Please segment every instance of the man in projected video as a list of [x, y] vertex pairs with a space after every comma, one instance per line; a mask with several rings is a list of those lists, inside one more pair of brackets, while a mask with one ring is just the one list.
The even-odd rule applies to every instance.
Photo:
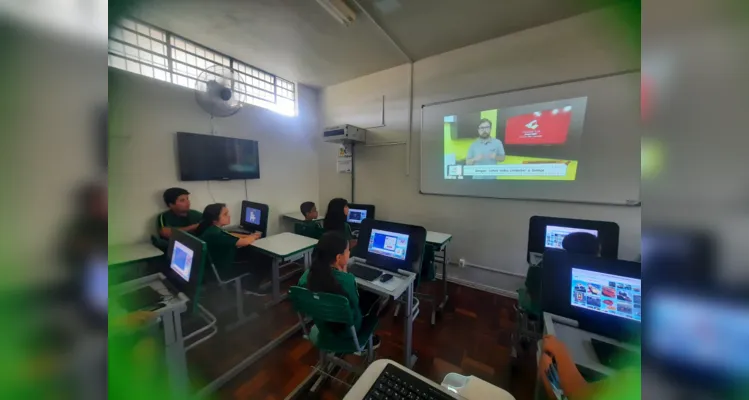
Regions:
[[[494, 165], [505, 160], [505, 152], [504, 147], [501, 141], [495, 138], [491, 137], [492, 122], [485, 118], [480, 121], [478, 128], [479, 138], [474, 142], [470, 146], [467, 153], [466, 160], [466, 165]], [[473, 179], [495, 179], [495, 176], [474, 176]]]

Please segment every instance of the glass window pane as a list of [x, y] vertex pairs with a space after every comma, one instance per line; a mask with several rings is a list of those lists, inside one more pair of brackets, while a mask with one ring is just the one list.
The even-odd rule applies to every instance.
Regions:
[[125, 27], [135, 30], [136, 29], [135, 24], [132, 20], [127, 19], [123, 19], [120, 24]]
[[152, 62], [152, 55], [146, 51], [142, 50], [139, 50], [139, 59], [149, 64], [153, 63]]
[[140, 63], [134, 62], [136, 61], [126, 60], [127, 67], [126, 69], [131, 72], [134, 72], [140, 74]]
[[109, 40], [109, 51], [115, 53], [120, 54], [124, 54], [124, 45], [121, 43], [111, 40]]
[[195, 65], [196, 63], [195, 56], [191, 54], [187, 53], [189, 54], [186, 54], [186, 63], [189, 65]]
[[154, 73], [153, 70], [155, 70], [151, 67], [146, 65], [142, 65], [141, 68], [141, 74], [150, 77], [154, 77]]
[[154, 56], [153, 59], [154, 64], [159, 65], [165, 67], [167, 67], [167, 63], [166, 58], [158, 56]]
[[154, 68], [154, 76], [155, 78], [163, 81], [166, 80], [166, 75], [165, 71], [162, 70], [157, 68]]
[[150, 33], [150, 28], [142, 24], [136, 24], [137, 29], [136, 27], [137, 32], [142, 33], [146, 35], [149, 35]]
[[196, 48], [196, 53], [198, 56], [205, 57], [205, 51], [201, 48]]
[[136, 58], [138, 57], [138, 52], [137, 48], [130, 46], [125, 46], [125, 51], [126, 55]]
[[110, 31], [110, 36], [117, 39], [121, 40], [125, 40], [123, 38], [123, 29], [119, 27], [113, 27]]
[[165, 41], [164, 33], [155, 29], [151, 28], [150, 35], [153, 38], [160, 41]]
[[184, 62], [185, 62], [185, 53], [179, 50], [176, 50], [176, 54], [174, 58], [179, 61]]
[[137, 35], [138, 45], [139, 47], [143, 48], [150, 49], [151, 45], [151, 39], [147, 37], [141, 35]]
[[186, 44], [185, 50], [189, 53], [195, 53], [195, 46], [192, 44], [188, 42]]
[[109, 65], [120, 69], [126, 69], [126, 63], [124, 58], [113, 55], [109, 55]]
[[166, 55], [166, 46], [163, 44], [159, 43], [155, 41], [152, 41], [152, 51], [153, 51], [160, 54]]
[[130, 31], [124, 30], [123, 33], [123, 40], [128, 43], [135, 44], [137, 45], [137, 35], [134, 33]]
[[206, 61], [201, 58], [196, 58], [196, 65], [197, 67], [202, 69], [206, 69]]

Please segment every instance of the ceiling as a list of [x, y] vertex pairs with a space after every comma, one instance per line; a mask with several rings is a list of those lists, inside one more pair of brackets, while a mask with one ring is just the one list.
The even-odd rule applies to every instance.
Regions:
[[[315, 87], [324, 87], [405, 63], [409, 61], [356, 6], [352, 0], [346, 0], [358, 14], [356, 21], [348, 27], [339, 24], [314, 0], [163, 0], [148, 2], [133, 12], [133, 16], [287, 79]], [[358, 0], [361, 4], [413, 61], [486, 40], [573, 16], [597, 8], [614, 3], [618, 0]]]

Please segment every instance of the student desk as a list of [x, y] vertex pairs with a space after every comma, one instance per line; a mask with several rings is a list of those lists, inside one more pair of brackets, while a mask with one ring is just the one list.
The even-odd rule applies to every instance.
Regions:
[[[625, 349], [637, 352], [641, 351], [638, 347], [580, 329], [576, 321], [550, 313], [544, 312], [543, 316], [544, 322], [544, 335], [553, 335], [566, 346], [571, 356], [581, 373], [588, 375], [592, 374], [607, 377], [617, 372], [617, 371], [600, 363], [591, 344], [591, 339], [594, 338], [601, 341], [617, 345]], [[543, 384], [539, 378], [537, 378], [535, 399], [540, 399], [545, 398], [545, 391]], [[537, 346], [537, 362], [540, 361], [543, 345], [543, 340], [539, 340]]]
[[108, 246], [108, 265], [111, 266], [128, 264], [142, 261], [146, 261], [164, 255], [163, 251], [157, 248], [150, 243], [135, 243], [137, 244]]
[[382, 283], [377, 280], [373, 281], [369, 281], [356, 277], [357, 286], [361, 288], [379, 295], [391, 296], [397, 301], [405, 292], [406, 296], [404, 301], [405, 305], [404, 342], [404, 363], [408, 368], [412, 368], [418, 358], [412, 352], [413, 323], [419, 312], [418, 300], [414, 306], [414, 283], [417, 275], [412, 272], [401, 270], [396, 273], [369, 265], [367, 265], [363, 259], [353, 258], [354, 263], [386, 273], [393, 275], [392, 279], [386, 283]]
[[284, 232], [279, 234], [256, 240], [251, 246], [256, 249], [272, 258], [272, 305], [278, 303], [284, 299], [288, 294], [280, 294], [280, 287], [281, 279], [280, 272], [280, 267], [282, 263], [300, 258], [300, 254], [304, 259], [305, 268], [310, 265], [312, 251], [318, 240], [288, 232]]
[[162, 273], [156, 273], [117, 285], [110, 288], [110, 297], [116, 297], [135, 290], [149, 286], [161, 294], [167, 296], [163, 307], [154, 311], [163, 324], [166, 363], [170, 384], [174, 398], [186, 398], [189, 394], [189, 379], [187, 369], [184, 338], [183, 339], [181, 315], [186, 311], [189, 298], [182, 293], [174, 294], [169, 291], [163, 282], [167, 279]]
[[155, 272], [159, 270], [157, 259], [163, 256], [164, 252], [150, 243], [143, 242], [133, 244], [108, 246], [108, 254], [109, 282], [122, 282]]
[[435, 323], [437, 310], [443, 311], [448, 300], [447, 287], [447, 255], [446, 251], [448, 243], [453, 239], [451, 234], [429, 231], [427, 231], [426, 242], [436, 248], [435, 255], [435, 262], [440, 262], [442, 265], [442, 279], [443, 283], [442, 300], [440, 304], [433, 309], [431, 320], [433, 326]]

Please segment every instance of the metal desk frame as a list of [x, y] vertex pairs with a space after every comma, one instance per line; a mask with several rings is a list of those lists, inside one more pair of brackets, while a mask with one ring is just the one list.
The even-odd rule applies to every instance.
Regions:
[[[413, 324], [419, 313], [419, 307], [418, 298], [414, 303], [414, 283], [417, 276], [415, 273], [400, 269], [396, 275], [391, 271], [365, 264], [364, 260], [359, 259], [355, 259], [356, 263], [363, 266], [394, 275], [394, 279], [400, 278], [403, 282], [392, 290], [388, 290], [372, 282], [356, 277], [357, 285], [363, 289], [380, 295], [391, 296], [396, 300], [405, 304], [404, 323], [404, 365], [412, 369], [418, 357], [412, 352]], [[404, 294], [406, 299], [399, 300]]]

